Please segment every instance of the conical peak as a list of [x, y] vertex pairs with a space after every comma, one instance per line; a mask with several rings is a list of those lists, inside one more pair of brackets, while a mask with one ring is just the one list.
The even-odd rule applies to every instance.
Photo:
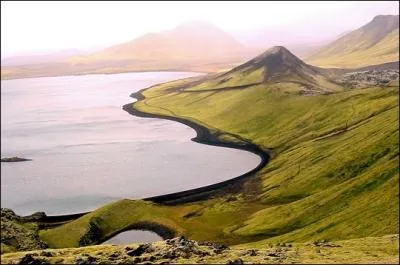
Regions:
[[284, 53], [290, 53], [290, 51], [286, 48], [283, 46], [275, 46], [271, 48], [266, 51], [265, 53], [273, 54]]
[[283, 46], [275, 46], [267, 50], [262, 54], [254, 59], [257, 61], [262, 61], [266, 62], [271, 60], [275, 63], [279, 62], [283, 63], [287, 62], [291, 64], [298, 64], [303, 63], [302, 61], [293, 54], [286, 48]]
[[267, 50], [262, 54], [259, 57], [259, 59], [265, 59], [269, 57], [279, 57], [287, 59], [293, 58], [297, 59], [297, 57], [293, 54], [286, 48], [283, 46], [275, 46]]
[[233, 69], [224, 75], [228, 75], [240, 71], [244, 71], [248, 73], [262, 68], [264, 73], [264, 81], [268, 82], [272, 80], [283, 80], [282, 78], [290, 77], [295, 76], [301, 76], [306, 79], [312, 79], [311, 76], [317, 74], [318, 70], [313, 67], [308, 65], [289, 51], [289, 50], [282, 46], [275, 46], [265, 51], [263, 54], [262, 54], [243, 64]]
[[315, 69], [310, 66], [306, 64], [300, 59], [293, 54], [286, 48], [282, 46], [275, 46], [264, 52], [264, 53], [250, 61], [244, 65], [245, 67], [250, 66], [256, 69], [263, 67], [265, 74], [265, 81], [269, 81], [273, 78], [278, 78], [283, 76], [298, 75], [304, 76], [304, 73], [313, 74], [315, 73]]

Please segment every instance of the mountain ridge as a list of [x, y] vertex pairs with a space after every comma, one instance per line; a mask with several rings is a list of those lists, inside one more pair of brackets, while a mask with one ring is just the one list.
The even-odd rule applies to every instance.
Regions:
[[399, 15], [377, 15], [370, 22], [340, 37], [334, 41], [323, 47], [318, 51], [312, 55], [306, 58], [307, 62], [324, 67], [337, 67], [354, 68], [397, 61], [399, 56]]
[[213, 24], [207, 22], [191, 21], [192, 22], [183, 23], [170, 30], [150, 33], [146, 34], [127, 42], [109, 47], [102, 51], [91, 54], [87, 56], [70, 58], [69, 62], [86, 62], [92, 60], [116, 60], [120, 59], [151, 60], [187, 60], [191, 59], [200, 60], [210, 59], [214, 57], [219, 58], [226, 58], [247, 52], [247, 48], [233, 37]]

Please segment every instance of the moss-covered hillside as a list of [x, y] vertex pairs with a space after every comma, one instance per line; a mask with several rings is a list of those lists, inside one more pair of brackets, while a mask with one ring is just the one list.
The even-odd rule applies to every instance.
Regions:
[[[285, 68], [286, 58], [281, 58], [275, 61], [284, 65], [273, 65], [273, 79], [265, 78], [271, 66], [267, 64], [260, 68], [247, 67], [245, 71], [230, 72], [231, 81], [225, 80], [211, 87], [213, 81], [223, 79], [224, 74], [175, 81], [155, 86], [143, 91], [139, 101], [132, 107], [143, 112], [184, 118], [209, 128], [211, 133], [225, 141], [243, 140], [256, 144], [270, 154], [271, 160], [267, 166], [247, 179], [243, 185], [203, 200], [168, 206], [145, 201], [123, 200], [109, 204], [72, 222], [40, 233], [41, 238], [53, 248], [72, 247], [99, 243], [121, 231], [135, 227], [147, 227], [170, 236], [184, 235], [192, 239], [220, 242], [232, 245], [248, 243], [254, 246], [280, 242], [304, 242], [316, 240], [338, 240], [395, 234], [399, 232], [399, 91], [398, 82], [391, 85], [358, 89], [347, 89], [331, 82], [323, 70], [319, 70], [317, 79], [309, 70], [309, 66], [297, 65]], [[235, 84], [236, 74], [253, 74], [244, 87], [242, 83]], [[292, 79], [304, 75], [309, 79], [303, 84]], [[271, 58], [265, 56], [261, 59], [270, 64]], [[229, 82], [229, 86], [224, 86], [223, 82]]]

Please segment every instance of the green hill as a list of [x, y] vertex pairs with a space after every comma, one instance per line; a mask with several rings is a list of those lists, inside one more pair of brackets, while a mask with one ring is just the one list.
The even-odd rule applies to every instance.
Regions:
[[231, 89], [231, 87], [243, 87], [268, 83], [273, 83], [289, 89], [298, 89], [305, 93], [310, 93], [314, 92], [323, 93], [327, 93], [343, 89], [339, 86], [330, 80], [331, 71], [306, 64], [284, 47], [280, 46], [275, 46], [262, 54], [247, 62], [225, 73], [210, 76], [207, 81], [202, 80], [190, 86], [186, 91], [191, 91], [225, 89]]
[[324, 47], [317, 52], [306, 59], [306, 62], [323, 67], [339, 67], [354, 68], [396, 61], [399, 61], [399, 16], [391, 15], [380, 15], [375, 17], [372, 21], [356, 30], [350, 32]]
[[245, 141], [255, 144], [270, 155], [271, 160], [267, 166], [244, 180], [203, 198], [190, 202], [167, 205], [146, 201], [123, 200], [111, 203], [69, 223], [40, 232], [41, 239], [54, 248], [75, 247], [99, 243], [121, 231], [136, 227], [147, 228], [171, 236], [184, 235], [195, 240], [217, 241], [232, 245], [248, 243], [257, 246], [280, 242], [305, 242], [315, 240], [340, 240], [398, 233], [399, 209], [399, 91], [398, 82], [359, 89], [345, 89], [331, 82], [326, 70], [305, 64], [283, 47], [275, 47], [258, 57], [224, 74], [184, 79], [154, 86], [141, 92], [136, 103], [129, 107], [147, 113], [181, 118], [205, 126], [211, 134], [222, 142], [239, 144]]

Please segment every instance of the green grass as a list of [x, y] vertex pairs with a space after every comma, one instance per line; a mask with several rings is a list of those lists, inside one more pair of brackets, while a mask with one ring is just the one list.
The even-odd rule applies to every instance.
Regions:
[[138, 222], [149, 221], [162, 224], [195, 240], [219, 241], [233, 245], [254, 242], [302, 242], [321, 239], [339, 240], [398, 233], [399, 209], [399, 128], [399, 86], [346, 90], [328, 95], [315, 94], [307, 96], [298, 94], [298, 85], [290, 83], [254, 85], [242, 90], [232, 90], [187, 92], [174, 89], [187, 81], [180, 80], [152, 87], [144, 92], [146, 99], [135, 103], [135, 107], [146, 112], [177, 116], [194, 121], [216, 131], [231, 133], [230, 137], [222, 136], [225, 140], [237, 141], [231, 137], [236, 135], [255, 143], [272, 154], [273, 158], [267, 166], [255, 175], [236, 196], [238, 200], [227, 200], [231, 195], [178, 206], [163, 206], [141, 201], [122, 200], [105, 206], [88, 215], [60, 227], [41, 232], [41, 238], [54, 247], [77, 247], [80, 239], [87, 231], [90, 220], [95, 220], [101, 229], [103, 239]]
[[[398, 204], [398, 173], [398, 88], [375, 88], [347, 91], [327, 96], [300, 96], [291, 94], [287, 95], [274, 91], [268, 86], [257, 86], [250, 89], [239, 91], [225, 91], [208, 98], [206, 93], [191, 94], [187, 93], [159, 95], [161, 91], [151, 90], [144, 93], [149, 99], [137, 104], [137, 108], [158, 113], [168, 113], [165, 108], [175, 115], [201, 122], [207, 126], [239, 135], [256, 143], [267, 149], [274, 149], [278, 155], [260, 174], [263, 191], [258, 198], [267, 207], [252, 215], [244, 226], [234, 232], [243, 236], [256, 235], [272, 236], [278, 234], [287, 234], [292, 240], [317, 239], [322, 236], [336, 239], [398, 232]], [[324, 225], [334, 223], [330, 228], [318, 233]]]
[[[399, 29], [397, 28], [390, 33], [378, 43], [370, 47], [366, 45], [358, 47], [352, 44], [350, 40], [342, 41], [343, 43], [332, 44], [322, 51], [306, 59], [307, 63], [310, 63], [322, 67], [347, 68], [355, 68], [392, 62], [399, 60]], [[357, 39], [357, 43], [364, 44]], [[367, 39], [365, 42], [368, 43]]]
[[[41, 231], [40, 235], [41, 239], [47, 242], [51, 248], [70, 247], [78, 247], [80, 240], [88, 230], [90, 221], [95, 221], [98, 225], [102, 232], [102, 238], [106, 238], [136, 223], [146, 221], [154, 222], [165, 226], [176, 232], [176, 235], [185, 235], [196, 240], [202, 240], [206, 238], [213, 241], [221, 241], [227, 243], [247, 242], [234, 234], [229, 235], [224, 232], [227, 227], [234, 226], [236, 222], [245, 221], [246, 215], [258, 210], [262, 207], [258, 204], [246, 205], [240, 195], [236, 201], [228, 202], [224, 199], [220, 198], [201, 203], [196, 203], [173, 207], [156, 205], [152, 203], [148, 202], [128, 200], [123, 200], [109, 204], [83, 217], [62, 226], [52, 229]], [[193, 217], [187, 217], [192, 213], [196, 213]], [[245, 216], [242, 215], [247, 212]]]
[[187, 91], [205, 91], [209, 89], [216, 89], [228, 87], [233, 86], [242, 86], [260, 83], [264, 80], [264, 68], [260, 68], [255, 70], [249, 69], [247, 71], [245, 69], [241, 71], [230, 74], [225, 75], [225, 74], [220, 75], [212, 79], [190, 87]]

